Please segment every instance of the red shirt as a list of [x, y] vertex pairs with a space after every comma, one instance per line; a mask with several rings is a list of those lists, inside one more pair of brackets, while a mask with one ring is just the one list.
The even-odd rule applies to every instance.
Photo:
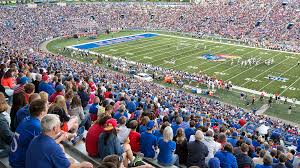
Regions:
[[87, 133], [86, 140], [86, 150], [89, 156], [93, 157], [97, 157], [98, 155], [98, 144], [99, 136], [103, 131], [104, 133], [104, 128], [98, 124], [93, 124], [89, 129]]
[[104, 92], [104, 98], [109, 98], [109, 95], [112, 94], [111, 92], [107, 91], [108, 92]]
[[131, 131], [129, 135], [130, 143], [131, 148], [133, 152], [140, 152], [140, 133], [131, 130]]
[[243, 126], [247, 123], [246, 122], [244, 119], [240, 119], [239, 122], [240, 125]]
[[54, 102], [55, 98], [59, 95], [60, 95], [64, 96], [63, 92], [56, 92], [52, 94], [49, 99], [49, 102], [52, 102], [50, 103]]

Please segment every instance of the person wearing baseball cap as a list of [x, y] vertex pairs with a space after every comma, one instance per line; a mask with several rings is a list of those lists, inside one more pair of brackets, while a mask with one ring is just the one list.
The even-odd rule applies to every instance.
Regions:
[[100, 135], [98, 143], [99, 155], [100, 159], [103, 160], [106, 156], [110, 155], [115, 154], [121, 157], [124, 152], [123, 147], [122, 149], [121, 143], [118, 137], [117, 136], [117, 132], [116, 128], [117, 126], [117, 122], [115, 119], [111, 118], [106, 121], [104, 129], [104, 132]]
[[144, 155], [144, 157], [153, 158], [155, 158], [156, 153], [155, 152], [154, 147], [156, 150], [157, 146], [157, 138], [152, 134], [153, 128], [154, 130], [155, 122], [152, 120], [150, 120], [146, 125], [147, 131], [142, 133], [141, 136], [141, 153], [145, 154]]
[[52, 95], [55, 91], [52, 85], [50, 84], [49, 83], [50, 79], [48, 75], [46, 74], [42, 76], [42, 80], [39, 85], [38, 90], [39, 92], [44, 91], [48, 93], [48, 95]]
[[19, 79], [19, 83], [15, 89], [14, 88], [14, 93], [12, 94], [18, 94], [16, 93], [24, 92], [24, 87], [28, 82], [29, 84], [29, 78], [28, 78], [25, 76], [24, 76]]
[[64, 91], [65, 87], [63, 85], [59, 84], [55, 87], [56, 92], [54, 93], [49, 97], [49, 101], [50, 103], [54, 102], [55, 98], [59, 95], [65, 96], [64, 95]]

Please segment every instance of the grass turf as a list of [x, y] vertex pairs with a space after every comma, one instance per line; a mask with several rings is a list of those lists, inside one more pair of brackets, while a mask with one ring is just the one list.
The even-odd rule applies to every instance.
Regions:
[[[231, 81], [236, 85], [259, 91], [265, 91], [269, 93], [277, 93], [290, 98], [300, 98], [300, 66], [297, 66], [297, 62], [300, 61], [300, 54], [297, 54], [252, 48], [236, 45], [232, 43], [227, 44], [205, 39], [195, 39], [178, 36], [174, 36], [167, 33], [160, 33], [160, 36], [111, 45], [93, 49], [90, 50], [96, 52], [112, 56], [125, 58], [134, 61], [184, 71], [191, 73], [201, 73], [210, 75], [226, 81]], [[240, 57], [242, 61], [255, 57], [259, 57], [263, 60], [274, 59], [274, 64], [269, 66], [265, 65], [255, 65], [243, 67], [238, 64], [236, 59], [232, 62], [230, 59], [220, 62], [206, 60], [199, 58], [204, 54], [225, 54]], [[297, 114], [298, 108], [293, 109], [295, 112], [290, 116], [285, 115], [288, 108], [283, 105], [276, 105], [275, 107], [268, 110], [267, 114], [289, 120], [299, 123], [300, 114]], [[60, 52], [60, 48], [67, 46], [93, 41], [86, 38], [75, 39], [62, 39], [54, 41], [48, 44], [47, 48], [51, 51], [56, 52]], [[239, 101], [239, 92], [234, 92], [230, 94], [218, 90], [218, 96], [220, 96], [222, 101], [232, 104], [237, 105], [251, 109], [253, 106], [246, 107], [243, 102]], [[110, 35], [99, 35], [96, 40], [144, 33], [139, 31], [123, 31], [125, 32], [114, 33]], [[287, 82], [275, 81], [264, 78], [269, 75], [286, 78], [288, 78]], [[263, 102], [258, 102], [255, 107], [260, 107]], [[175, 64], [170, 60], [175, 60]]]

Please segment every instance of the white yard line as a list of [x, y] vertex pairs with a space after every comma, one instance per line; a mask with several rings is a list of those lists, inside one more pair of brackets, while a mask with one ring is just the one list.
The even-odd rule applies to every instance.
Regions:
[[297, 80], [296, 80], [290, 85], [282, 91], [279, 95], [280, 96], [285, 92], [292, 86], [300, 80], [300, 78], [299, 76]]
[[[193, 59], [189, 61], [185, 62], [181, 64], [176, 65], [171, 67], [172, 68], [176, 67], [181, 66], [188, 63], [193, 62], [196, 60], [200, 59], [198, 58], [194, 59]], [[217, 52], [213, 52], [216, 53], [222, 52], [232, 49], [230, 46], [229, 48], [221, 50]], [[203, 65], [209, 62], [210, 61], [202, 61], [204, 62], [198, 65], [198, 66]], [[217, 47], [212, 47], [214, 48], [207, 49], [201, 52], [203, 53], [204, 51], [208, 51]], [[199, 54], [198, 52], [197, 55]], [[194, 55], [196, 54], [191, 54]], [[180, 60], [182, 59], [177, 59]]]
[[[203, 72], [207, 71], [208, 70], [222, 65], [228, 62], [230, 60], [227, 61], [226, 59], [224, 62], [210, 67], [202, 71]], [[254, 51], [255, 51], [257, 50], [253, 50], [248, 52], [247, 52], [239, 56], [241, 56], [241, 57], [250, 53]], [[232, 53], [230, 54], [236, 53], [234, 52], [239, 52], [237, 51], [235, 51]]]
[[[288, 59], [289, 58], [285, 59], [280, 62], [279, 63], [272, 66], [266, 70], [261, 73], [260, 73], [251, 79], [256, 79], [258, 77], [267, 72], [275, 67], [276, 67], [284, 62], [288, 60]], [[240, 86], [243, 86], [248, 83], [252, 81], [248, 81], [244, 83]]]
[[[293, 66], [284, 72], [279, 75], [280, 76], [284, 75], [286, 73], [295, 67], [299, 65], [295, 65]], [[259, 92], [260, 91], [275, 81], [276, 80], [273, 80], [261, 88], [260, 88]]]
[[[188, 58], [193, 56], [200, 53], [198, 53], [197, 51], [197, 53], [189, 55], [183, 57], [179, 57], [181, 58], [174, 60], [176, 61]], [[183, 53], [176, 54], [171, 56], [164, 57], [164, 60], [166, 58], [173, 57], [177, 55], [180, 55], [187, 52], [183, 52]], [[200, 50], [198, 49], [199, 48], [187, 51], [188, 52], [195, 51], [196, 50]], [[165, 64], [167, 63], [162, 63], [155, 66], [160, 66]], [[206, 45], [209, 46], [213, 46], [214, 44], [210, 45]], [[206, 51], [208, 50], [204, 50], [200, 52]], [[213, 48], [215, 48], [214, 46]], [[172, 52], [174, 52], [173, 50]], [[195, 58], [194, 60], [196, 60]]]
[[[259, 65], [254, 65], [256, 66], [252, 66], [252, 67], [241, 72], [236, 75], [233, 76], [226, 80], [227, 81], [228, 81], [235, 78], [240, 75], [256, 67], [257, 66]], [[273, 55], [273, 59], [275, 56], [281, 55], [281, 53], [276, 54], [274, 57]], [[263, 72], [265, 72], [264, 70]]]
[[216, 41], [212, 40], [197, 39], [195, 38], [188, 37], [184, 37], [172, 35], [163, 34], [157, 33], [159, 35], [164, 36], [175, 37], [185, 39], [197, 40], [198, 41], [209, 42], [221, 44], [230, 45], [238, 46], [246, 48], [254, 48], [262, 50], [273, 51], [277, 52], [286, 53], [298, 55], [300, 55], [300, 53], [291, 52], [278, 50], [267, 49], [267, 48], [254, 47], [243, 45], [237, 44], [233, 44], [221, 42]]

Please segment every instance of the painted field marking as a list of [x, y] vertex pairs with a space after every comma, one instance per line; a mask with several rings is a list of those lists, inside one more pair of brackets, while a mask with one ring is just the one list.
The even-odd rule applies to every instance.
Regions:
[[[280, 76], [284, 75], [286, 73], [295, 67], [299, 65], [295, 65], [293, 66], [284, 72], [279, 75]], [[261, 88], [260, 88], [259, 92], [260, 91], [275, 81], [276, 80], [273, 80], [271, 81], [266, 85]]]

